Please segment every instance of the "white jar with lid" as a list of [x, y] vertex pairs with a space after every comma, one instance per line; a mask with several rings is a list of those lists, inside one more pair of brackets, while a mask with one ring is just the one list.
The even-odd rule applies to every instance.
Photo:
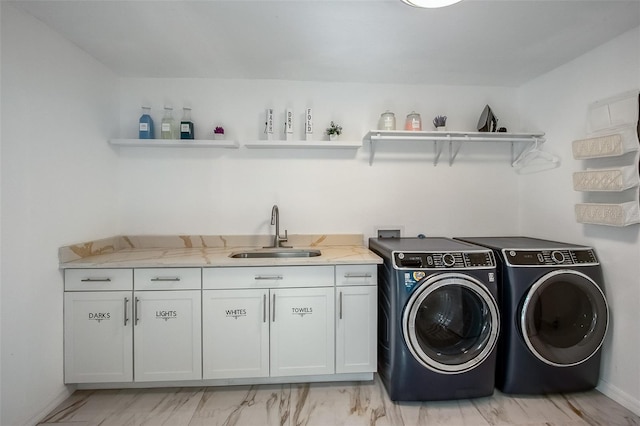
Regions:
[[419, 114], [414, 111], [413, 111], [409, 114], [408, 114], [406, 119], [405, 126], [405, 130], [416, 131], [421, 131], [422, 129], [421, 117], [420, 114]]
[[395, 114], [388, 110], [385, 113], [381, 114], [378, 127], [379, 130], [396, 130], [396, 123]]

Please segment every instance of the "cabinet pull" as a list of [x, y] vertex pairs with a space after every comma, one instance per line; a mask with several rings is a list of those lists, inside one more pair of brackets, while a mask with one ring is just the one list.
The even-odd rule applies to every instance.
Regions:
[[266, 307], [267, 299], [267, 293], [263, 294], [263, 323], [266, 323], [267, 321], [267, 305]]
[[272, 321], [275, 322], [276, 311], [275, 307], [276, 305], [276, 296], [274, 293], [273, 298], [273, 300], [271, 308], [273, 311], [273, 316]]
[[150, 281], [155, 282], [177, 282], [181, 281], [180, 277], [153, 277], [155, 278], [151, 278]]
[[346, 278], [371, 278], [373, 274], [369, 273], [345, 273], [344, 276]]
[[340, 291], [339, 296], [339, 319], [342, 320], [343, 316], [343, 295], [342, 291]]
[[126, 326], [128, 322], [129, 319], [127, 313], [127, 308], [129, 300], [126, 296], [124, 299], [124, 326]]
[[107, 277], [103, 277], [101, 278], [85, 278], [80, 281], [82, 282], [111, 282], [111, 279]]
[[253, 278], [256, 280], [282, 280], [284, 276], [280, 275], [257, 275]]
[[137, 325], [139, 321], [139, 307], [140, 299], [137, 297], [135, 297], [134, 315], [135, 319], [134, 325]]

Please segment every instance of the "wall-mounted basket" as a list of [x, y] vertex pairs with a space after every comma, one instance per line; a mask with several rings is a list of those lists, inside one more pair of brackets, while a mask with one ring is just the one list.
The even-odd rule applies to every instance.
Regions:
[[573, 176], [573, 189], [584, 193], [585, 202], [576, 204], [575, 209], [576, 220], [580, 223], [616, 226], [624, 226], [640, 223], [640, 172], [639, 168], [640, 156], [640, 91], [633, 91], [607, 98], [590, 105], [588, 113], [588, 129], [592, 132], [586, 138], [573, 141], [572, 148], [574, 158], [584, 161], [586, 170], [575, 172]]

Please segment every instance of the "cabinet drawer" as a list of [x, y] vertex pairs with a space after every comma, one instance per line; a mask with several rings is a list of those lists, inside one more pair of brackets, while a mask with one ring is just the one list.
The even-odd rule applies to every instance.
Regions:
[[177, 289], [192, 290], [201, 290], [201, 268], [143, 268], [134, 270], [134, 284], [135, 290], [173, 290]]
[[133, 290], [133, 269], [66, 269], [64, 273], [65, 291], [100, 291]]
[[336, 275], [336, 286], [362, 285], [377, 285], [377, 265], [373, 264], [356, 264], [352, 265], [339, 265], [335, 267]]
[[296, 266], [294, 267], [241, 267], [203, 268], [203, 289], [264, 288], [293, 287], [311, 287], [334, 286], [334, 266]]

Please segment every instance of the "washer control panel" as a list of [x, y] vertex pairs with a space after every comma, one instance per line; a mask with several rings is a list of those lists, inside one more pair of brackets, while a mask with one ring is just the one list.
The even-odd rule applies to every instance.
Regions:
[[408, 252], [393, 252], [394, 265], [396, 269], [474, 269], [495, 268], [495, 261], [492, 250], [486, 251], [452, 251]]
[[577, 249], [559, 249], [537, 250], [509, 249], [503, 249], [503, 254], [506, 261], [510, 266], [548, 266], [571, 265], [582, 265], [587, 266], [599, 264], [595, 254], [594, 250], [587, 248], [581, 248]]

